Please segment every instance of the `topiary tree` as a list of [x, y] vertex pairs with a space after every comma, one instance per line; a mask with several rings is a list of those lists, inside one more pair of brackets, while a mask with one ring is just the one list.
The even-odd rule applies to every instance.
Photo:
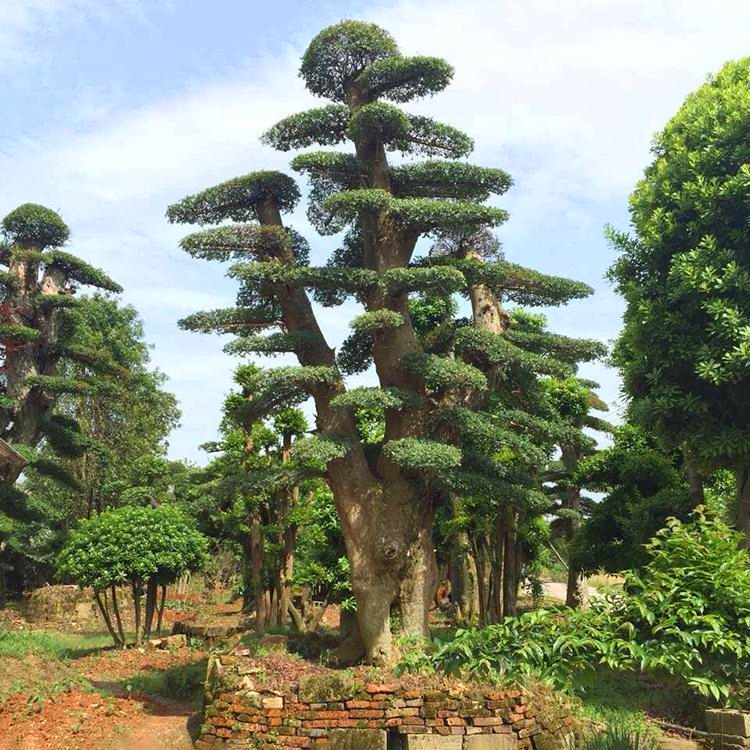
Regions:
[[[103, 273], [61, 249], [69, 237], [69, 229], [57, 213], [40, 205], [24, 203], [3, 219], [0, 246], [0, 264], [8, 269], [0, 273], [0, 354], [3, 375], [0, 393], [0, 438], [13, 446], [36, 447], [44, 437], [63, 451], [76, 451], [84, 439], [75, 425], [68, 420], [51, 416], [60, 394], [81, 394], [103, 387], [95, 376], [102, 372], [120, 372], [120, 368], [106, 355], [95, 349], [84, 346], [74, 337], [80, 325], [69, 312], [78, 304], [73, 295], [79, 286], [88, 286], [118, 292], [122, 289]], [[15, 483], [23, 468], [23, 463], [8, 461], [1, 466], [0, 483], [7, 489]], [[59, 365], [64, 359], [86, 367], [87, 377], [67, 377], [60, 372]]]
[[699, 473], [720, 467], [733, 469], [737, 480], [737, 524], [750, 544], [750, 286], [750, 205], [747, 198], [750, 181], [750, 57], [729, 63], [686, 99], [682, 107], [653, 142], [654, 159], [629, 200], [633, 235], [610, 231], [610, 240], [621, 255], [609, 272], [627, 303], [622, 332], [613, 356], [621, 371], [633, 419], [671, 446], [684, 451], [695, 505], [703, 501]]
[[[156, 631], [160, 631], [167, 586], [185, 572], [199, 570], [206, 562], [207, 544], [205, 539], [179, 510], [168, 504], [156, 508], [129, 506], [106, 511], [84, 521], [73, 533], [59, 556], [58, 565], [60, 575], [85, 587], [91, 587], [105, 623], [116, 645], [126, 646], [126, 637], [116, 599], [116, 587], [127, 584], [131, 587], [135, 616], [133, 645], [140, 645], [149, 638], [157, 615]], [[157, 594], [160, 586], [161, 598], [157, 607]], [[145, 607], [142, 611], [142, 601], [145, 594]]]
[[[389, 663], [393, 657], [390, 615], [396, 605], [406, 634], [428, 635], [427, 617], [437, 582], [432, 533], [434, 507], [453, 490], [458, 476], [497, 480], [497, 467], [463, 465], [465, 437], [473, 430], [468, 415], [486, 401], [489, 380], [481, 368], [453, 355], [427, 351], [417, 336], [408, 308], [410, 295], [422, 291], [445, 297], [477, 287], [538, 299], [554, 305], [591, 292], [587, 286], [544, 276], [499, 259], [413, 257], [419, 237], [455, 231], [470, 233], [504, 222], [507, 212], [484, 201], [507, 190], [511, 180], [505, 172], [461, 162], [474, 146], [466, 134], [428, 117], [408, 114], [389, 102], [405, 102], [441, 91], [451, 80], [453, 69], [440, 58], [402, 56], [392, 36], [374, 24], [345, 20], [318, 33], [304, 53], [300, 73], [310, 91], [333, 103], [281, 120], [266, 133], [263, 141], [281, 150], [349, 143], [355, 152], [313, 151], [294, 157], [292, 167], [310, 178], [309, 220], [322, 235], [347, 231], [342, 245], [323, 267], [309, 267], [307, 242], [282, 223], [282, 215], [293, 210], [300, 196], [294, 180], [279, 172], [256, 172], [223, 183], [169, 206], [169, 221], [211, 225], [228, 219], [242, 223], [190, 234], [181, 246], [196, 258], [240, 261], [229, 272], [240, 284], [237, 307], [196, 314], [181, 322], [186, 329], [237, 333], [229, 351], [242, 354], [292, 352], [302, 365], [271, 370], [247, 407], [260, 417], [281, 405], [292, 406], [312, 396], [316, 405], [317, 433], [296, 443], [292, 456], [297, 464], [324, 475], [333, 492], [346, 543], [361, 639], [369, 659]], [[353, 298], [365, 311], [351, 322], [353, 332], [338, 354], [328, 345], [314, 312], [308, 289], [320, 304], [332, 306]], [[490, 330], [463, 337], [461, 352], [499, 365], [513, 358], [518, 349]], [[384, 415], [383, 440], [368, 446], [358, 431], [357, 413], [374, 408]], [[345, 390], [344, 375], [366, 369], [374, 363], [380, 387]], [[391, 166], [390, 152], [430, 157], [425, 161]], [[257, 332], [269, 328], [279, 330], [264, 337]]]

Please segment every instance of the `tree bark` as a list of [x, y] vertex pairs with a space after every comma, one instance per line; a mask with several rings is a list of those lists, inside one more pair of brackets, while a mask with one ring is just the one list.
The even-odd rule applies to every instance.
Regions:
[[257, 634], [261, 635], [265, 632], [267, 619], [266, 599], [262, 579], [263, 553], [263, 545], [259, 515], [255, 513], [251, 519], [250, 545], [251, 559], [251, 570], [255, 607], [255, 630]]
[[101, 593], [98, 591], [94, 592], [95, 599], [108, 631], [116, 646], [123, 646], [124, 642], [119, 638], [113, 627], [112, 622], [104, 602], [101, 597]]
[[703, 478], [697, 466], [695, 459], [685, 450], [683, 452], [688, 483], [690, 502], [690, 507], [695, 508], [705, 504], [705, 496]]
[[112, 611], [114, 615], [120, 639], [123, 645], [125, 643], [126, 639], [117, 601], [116, 587], [113, 584], [110, 588], [112, 603]]
[[518, 571], [517, 566], [517, 513], [513, 510], [509, 510], [507, 518], [507, 523], [504, 546], [503, 596], [503, 617], [515, 617], [517, 612]]
[[141, 629], [141, 597], [143, 593], [142, 584], [139, 580], [132, 582], [132, 592], [134, 604], [135, 622], [134, 646], [140, 646], [142, 642]]
[[157, 631], [157, 635], [161, 635], [163, 616], [165, 604], [167, 587], [165, 584], [161, 584], [161, 595], [158, 610]]
[[145, 603], [145, 614], [142, 640], [145, 642], [150, 638], [151, 634], [157, 599], [157, 582], [152, 578], [147, 581]]
[[735, 471], [736, 483], [737, 517], [737, 528], [744, 535], [741, 544], [744, 548], [750, 550], [750, 467], [745, 466]]

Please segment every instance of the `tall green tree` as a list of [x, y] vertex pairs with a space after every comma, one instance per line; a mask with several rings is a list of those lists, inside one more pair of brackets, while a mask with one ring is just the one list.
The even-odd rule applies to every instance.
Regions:
[[[75, 340], [78, 323], [72, 311], [79, 305], [74, 295], [79, 286], [88, 286], [118, 292], [122, 289], [102, 272], [61, 249], [69, 239], [69, 229], [57, 213], [37, 204], [24, 204], [7, 215], [2, 222], [3, 243], [0, 247], [0, 263], [7, 268], [0, 277], [2, 296], [0, 307], [0, 345], [3, 361], [0, 400], [0, 437], [9, 444], [35, 448], [44, 437], [62, 448], [79, 442], [74, 426], [53, 418], [53, 410], [61, 395], [95, 391], [102, 386], [96, 377], [101, 372], [116, 372], [118, 368], [106, 355]], [[4, 464], [0, 479], [6, 488], [13, 486], [24, 465], [13, 461]], [[60, 369], [66, 362], [79, 363], [87, 368], [87, 375], [79, 378], [62, 374]]]
[[[8, 270], [0, 271], [0, 468], [0, 600], [5, 596], [8, 571], [13, 550], [25, 550], [38, 561], [43, 557], [50, 531], [43, 523], [43, 510], [14, 485], [26, 466], [74, 487], [76, 482], [58, 458], [80, 456], [95, 445], [75, 420], [54, 411], [61, 397], [107, 391], [122, 370], [107, 354], [76, 339], [81, 324], [75, 313], [81, 301], [74, 296], [79, 287], [92, 287], [117, 292], [121, 288], [102, 272], [61, 249], [69, 239], [69, 229], [57, 213], [37, 204], [23, 204], [2, 220], [0, 243], [0, 264]], [[77, 373], [70, 369], [74, 364], [86, 371]], [[42, 454], [36, 450], [41, 444], [49, 447]]]
[[[111, 379], [105, 392], [95, 390], [61, 395], [55, 407], [55, 413], [75, 421], [89, 442], [86, 450], [62, 460], [64, 467], [75, 480], [74, 486], [62, 488], [32, 474], [24, 486], [26, 490], [39, 496], [46, 495], [66, 516], [65, 526], [106, 508], [119, 505], [121, 492], [136, 482], [147, 486], [149, 482], [132, 477], [133, 469], [151, 456], [155, 458], [165, 455], [168, 435], [177, 424], [180, 415], [174, 395], [165, 390], [166, 376], [150, 366], [149, 346], [145, 341], [142, 321], [133, 307], [120, 305], [116, 299], [100, 295], [81, 297], [72, 315], [76, 325], [72, 338], [74, 345], [101, 352], [121, 369], [117, 376]], [[65, 362], [60, 365], [61, 374], [76, 380], [92, 377], [88, 364], [77, 362]]]
[[624, 326], [613, 356], [622, 373], [632, 418], [670, 446], [683, 451], [691, 482], [691, 494], [696, 504], [702, 500], [700, 474], [722, 466], [735, 472], [737, 489], [737, 526], [750, 542], [750, 321], [750, 77], [750, 57], [728, 63], [690, 96], [653, 142], [654, 159], [630, 198], [631, 235], [610, 230], [610, 239], [620, 254], [610, 273], [626, 303]]
[[[440, 58], [403, 56], [391, 34], [373, 24], [345, 20], [318, 33], [304, 53], [300, 73], [309, 91], [333, 103], [283, 119], [266, 133], [263, 141], [281, 150], [349, 143], [354, 151], [312, 151], [293, 158], [292, 167], [310, 178], [309, 220], [322, 235], [346, 231], [345, 239], [323, 268], [308, 266], [306, 242], [281, 222], [300, 197], [293, 179], [279, 172], [254, 172], [182, 199], [167, 210], [170, 221], [184, 223], [248, 222], [195, 233], [183, 239], [182, 247], [197, 258], [241, 261], [229, 271], [241, 284], [237, 307], [198, 314], [183, 321], [184, 327], [240, 334], [230, 348], [239, 353], [294, 352], [302, 366], [267, 371], [265, 387], [255, 395], [253, 409], [261, 417], [277, 404], [299, 403], [312, 395], [316, 407], [317, 433], [296, 442], [294, 460], [324, 475], [333, 492], [349, 558], [361, 640], [370, 661], [389, 662], [394, 658], [390, 612], [396, 605], [406, 634], [428, 635], [428, 613], [437, 583], [432, 534], [434, 508], [453, 484], [470, 477], [497, 480], [497, 467], [463, 465], [465, 438], [472, 433], [471, 415], [486, 399], [489, 384], [483, 370], [457, 357], [428, 353], [419, 341], [408, 308], [409, 294], [422, 291], [446, 296], [476, 286], [507, 289], [533, 288], [537, 297], [560, 301], [590, 293], [587, 286], [543, 276], [501, 260], [452, 259], [448, 262], [416, 262], [414, 252], [419, 237], [454, 230], [473, 231], [503, 223], [507, 212], [484, 201], [507, 190], [511, 180], [503, 170], [474, 166], [461, 160], [471, 152], [474, 142], [461, 131], [425, 116], [408, 114], [390, 102], [406, 102], [442, 91], [451, 81], [453, 68]], [[351, 322], [354, 332], [337, 357], [326, 341], [308, 295], [309, 289], [321, 304], [337, 305], [352, 297], [365, 311]], [[470, 325], [461, 343], [461, 351], [500, 362], [512, 357], [513, 345]], [[356, 411], [375, 406], [384, 412], [383, 443], [367, 448], [359, 434]], [[344, 374], [373, 361], [380, 387], [345, 390]], [[392, 152], [430, 157], [425, 161], [390, 165]], [[265, 327], [279, 330], [264, 337], [256, 334]]]

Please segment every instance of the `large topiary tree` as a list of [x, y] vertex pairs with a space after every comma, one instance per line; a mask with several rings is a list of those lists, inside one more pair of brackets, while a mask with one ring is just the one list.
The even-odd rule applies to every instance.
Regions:
[[623, 330], [613, 355], [620, 367], [633, 418], [672, 447], [684, 451], [695, 504], [702, 501], [699, 473], [720, 467], [733, 469], [737, 479], [737, 525], [750, 541], [750, 241], [750, 58], [729, 63], [689, 97], [653, 143], [654, 159], [630, 199], [632, 235], [610, 231], [610, 236], [620, 255], [610, 272], [627, 304]]
[[[69, 229], [57, 213], [40, 205], [24, 204], [3, 218], [0, 246], [0, 264], [8, 269], [0, 273], [0, 356], [3, 376], [0, 382], [0, 438], [10, 445], [35, 448], [44, 437], [63, 452], [76, 452], [84, 440], [76, 426], [64, 418], [53, 416], [53, 409], [60, 395], [92, 392], [103, 385], [95, 377], [100, 372], [120, 372], [120, 368], [106, 354], [82, 344], [75, 336], [79, 325], [69, 311], [78, 304], [74, 294], [78, 287], [85, 286], [118, 292], [122, 289], [102, 272], [60, 248], [69, 240]], [[23, 462], [5, 461], [0, 471], [0, 483], [7, 489], [14, 484], [23, 468]], [[80, 377], [64, 374], [59, 367], [62, 361], [80, 363], [87, 373]]]
[[[261, 417], [280, 404], [289, 405], [313, 396], [318, 428], [314, 436], [296, 441], [295, 463], [324, 474], [334, 494], [350, 563], [361, 640], [371, 661], [388, 663], [393, 656], [390, 614], [395, 605], [406, 633], [427, 635], [427, 616], [437, 578], [432, 539], [433, 512], [458, 476], [489, 488], [501, 473], [494, 462], [469, 466], [462, 451], [464, 439], [474, 428], [469, 417], [487, 401], [488, 380], [481, 366], [501, 367], [519, 351], [496, 327], [469, 326], [450, 354], [433, 353], [421, 345], [408, 311], [409, 294], [424, 292], [445, 296], [492, 290], [497, 299], [530, 296], [551, 305], [591, 292], [585, 285], [550, 278], [496, 258], [437, 256], [415, 261], [414, 252], [419, 237], [457, 231], [465, 234], [503, 223], [507, 212], [483, 202], [506, 191], [511, 181], [505, 172], [460, 161], [472, 151], [472, 139], [454, 128], [427, 117], [408, 114], [389, 102], [405, 102], [443, 90], [451, 80], [453, 69], [440, 58], [403, 56], [390, 34], [373, 24], [345, 21], [319, 32], [305, 52], [300, 73], [309, 90], [333, 103], [281, 120], [264, 135], [265, 142], [283, 151], [316, 145], [331, 146], [349, 143], [355, 152], [313, 151], [294, 157], [292, 167], [310, 178], [309, 220], [322, 235], [347, 231], [342, 244], [324, 267], [309, 267], [306, 242], [281, 221], [296, 205], [300, 194], [292, 178], [277, 172], [257, 172], [225, 182], [174, 204], [167, 211], [171, 222], [210, 224], [230, 220], [242, 223], [190, 234], [181, 246], [197, 258], [242, 261], [229, 271], [241, 283], [237, 307], [197, 314], [182, 322], [186, 328], [239, 334], [229, 348], [236, 353], [294, 352], [302, 366], [269, 371], [248, 407]], [[337, 305], [352, 297], [365, 311], [352, 321], [353, 332], [337, 356], [323, 335], [307, 290], [323, 305]], [[384, 440], [367, 446], [358, 432], [357, 414], [367, 408], [384, 413]], [[373, 362], [380, 387], [345, 390], [344, 375], [366, 369]], [[431, 157], [427, 161], [390, 165], [391, 152]], [[267, 336], [256, 335], [263, 328], [279, 329]]]

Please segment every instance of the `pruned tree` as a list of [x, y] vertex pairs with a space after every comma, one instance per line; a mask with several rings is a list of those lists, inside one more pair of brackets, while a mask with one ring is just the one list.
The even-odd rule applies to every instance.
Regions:
[[[0, 264], [7, 269], [0, 272], [0, 468], [0, 602], [4, 599], [8, 586], [7, 573], [12, 564], [7, 559], [14, 547], [21, 547], [33, 557], [35, 553], [24, 532], [42, 524], [44, 516], [15, 484], [27, 467], [69, 486], [79, 488], [76, 479], [57, 458], [79, 456], [97, 446], [75, 420], [53, 411], [62, 395], [96, 392], [108, 388], [107, 380], [98, 378], [100, 374], [120, 375], [123, 371], [107, 355], [76, 340], [78, 323], [72, 313], [79, 301], [73, 295], [80, 285], [120, 292], [120, 287], [100, 271], [61, 249], [70, 236], [68, 228], [57, 213], [39, 205], [23, 204], [2, 220], [0, 243]], [[75, 377], [65, 373], [60, 365], [77, 363], [86, 368], [87, 377]], [[43, 454], [36, 451], [41, 442], [49, 448]]]
[[[343, 244], [322, 268], [308, 266], [306, 242], [281, 221], [300, 199], [295, 181], [279, 172], [255, 172], [223, 183], [169, 206], [167, 214], [171, 222], [202, 224], [244, 222], [187, 235], [181, 246], [196, 258], [240, 261], [229, 270], [240, 283], [237, 307], [194, 315], [181, 322], [188, 329], [237, 333], [229, 349], [240, 354], [294, 352], [301, 366], [268, 371], [264, 387], [250, 406], [260, 417], [278, 404], [293, 404], [312, 396], [316, 406], [317, 433], [296, 443], [294, 461], [324, 475], [334, 494], [350, 564], [361, 641], [370, 661], [387, 664], [395, 657], [389, 616], [396, 605], [406, 634], [428, 635], [427, 617], [437, 582], [432, 536], [434, 509], [460, 477], [481, 475], [483, 467], [463, 466], [465, 439], [472, 431], [471, 414], [486, 401], [489, 380], [481, 368], [454, 355], [432, 354], [420, 342], [409, 314], [409, 295], [419, 291], [448, 296], [478, 286], [504, 293], [523, 277], [523, 288], [541, 297], [562, 301], [591, 293], [587, 286], [544, 276], [503, 261], [488, 262], [472, 258], [418, 261], [413, 255], [419, 237], [453, 231], [472, 232], [503, 223], [507, 212], [484, 201], [507, 190], [511, 180], [504, 171], [461, 162], [474, 148], [469, 136], [432, 118], [408, 114], [389, 102], [405, 102], [443, 90], [451, 80], [453, 69], [440, 58], [403, 56], [390, 34], [373, 24], [345, 21], [319, 32], [304, 54], [300, 73], [309, 90], [333, 103], [281, 120], [266, 133], [263, 141], [283, 151], [316, 145], [333, 146], [349, 142], [355, 152], [312, 151], [293, 158], [292, 168], [310, 178], [309, 220], [322, 235], [347, 231]], [[309, 293], [322, 305], [338, 305], [351, 298], [365, 309], [352, 322], [353, 333], [337, 355], [324, 338]], [[466, 326], [460, 351], [475, 353], [474, 360], [502, 364], [517, 348], [494, 331]], [[379, 408], [384, 414], [383, 442], [367, 449], [358, 431], [357, 410]], [[344, 375], [365, 369], [373, 362], [380, 387], [345, 390]], [[429, 157], [427, 161], [390, 165], [391, 152]], [[496, 467], [485, 467], [485, 474], [496, 475]], [[264, 337], [257, 331], [279, 329]]]
[[[68, 228], [57, 213], [40, 205], [24, 204], [7, 215], [2, 222], [3, 243], [0, 247], [0, 263], [7, 268], [0, 277], [2, 285], [2, 301], [0, 305], [0, 352], [2, 371], [0, 401], [0, 437], [10, 445], [34, 448], [45, 438], [63, 451], [77, 449], [85, 439], [76, 425], [62, 417], [53, 416], [54, 407], [60, 395], [90, 392], [105, 386], [95, 376], [101, 372], [119, 372], [119, 368], [108, 356], [75, 341], [75, 321], [69, 310], [78, 304], [74, 294], [78, 287], [85, 286], [120, 292], [120, 287], [102, 272], [61, 249], [70, 236]], [[6, 488], [12, 487], [24, 466], [17, 463], [5, 463], [0, 478], [0, 483]], [[69, 377], [61, 373], [59, 366], [64, 361], [79, 363], [87, 368], [89, 376]]]
[[[568, 554], [567, 570], [566, 605], [574, 608], [584, 605], [587, 596], [583, 572], [571, 551], [584, 513], [581, 487], [577, 479], [577, 471], [582, 462], [596, 452], [596, 440], [583, 430], [608, 433], [614, 429], [609, 423], [591, 412], [596, 411], [608, 411], [608, 406], [593, 391], [599, 384], [574, 377], [563, 379], [550, 379], [545, 384], [548, 395], [559, 418], [570, 429], [561, 431], [557, 446], [560, 452], [559, 459], [549, 467], [546, 478], [550, 481], [546, 491], [556, 500], [555, 512], [561, 524]], [[598, 355], [603, 357], [607, 349], [602, 345]]]
[[130, 584], [134, 607], [134, 628], [133, 645], [139, 646], [149, 639], [153, 629], [160, 633], [168, 583], [173, 583], [185, 572], [200, 570], [206, 563], [206, 540], [193, 526], [192, 521], [173, 505], [165, 504], [156, 508], [128, 506], [108, 510], [84, 520], [72, 534], [59, 556], [59, 571], [62, 577], [76, 582], [82, 587], [91, 587], [99, 610], [115, 645], [122, 647], [126, 646], [126, 633], [118, 607], [116, 587]]

